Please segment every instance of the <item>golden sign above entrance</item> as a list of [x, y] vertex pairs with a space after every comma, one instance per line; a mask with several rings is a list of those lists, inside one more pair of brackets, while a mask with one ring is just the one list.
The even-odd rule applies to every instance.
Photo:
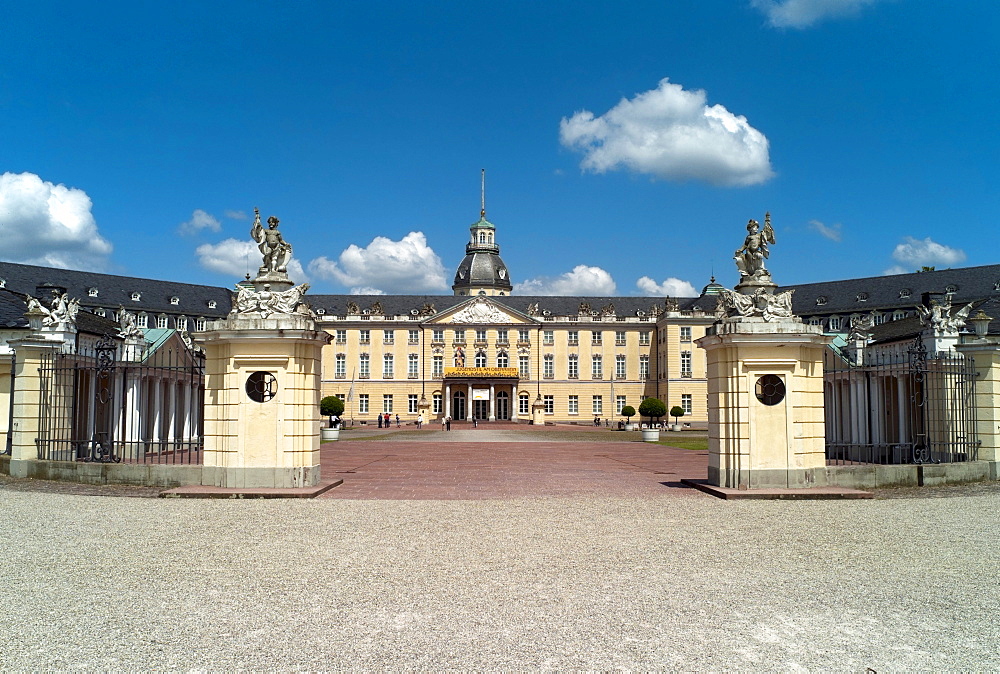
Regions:
[[484, 367], [452, 367], [444, 369], [444, 378], [519, 378], [519, 373], [518, 368]]

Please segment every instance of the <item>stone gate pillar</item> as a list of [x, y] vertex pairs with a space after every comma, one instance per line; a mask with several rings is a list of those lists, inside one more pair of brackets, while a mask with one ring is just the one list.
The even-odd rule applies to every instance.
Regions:
[[37, 461], [39, 449], [36, 440], [39, 435], [39, 411], [42, 400], [41, 381], [42, 376], [40, 372], [45, 358], [65, 347], [64, 342], [47, 339], [41, 336], [32, 336], [8, 342], [15, 351], [14, 374], [14, 387], [12, 405], [11, 452], [10, 473], [12, 477], [30, 477], [29, 462]]
[[332, 339], [329, 334], [317, 328], [315, 316], [303, 299], [309, 285], [292, 286], [285, 269], [291, 257], [291, 247], [277, 231], [278, 219], [272, 216], [265, 231], [255, 208], [256, 217], [251, 233], [264, 254], [264, 263], [255, 281], [239, 284], [230, 315], [195, 336], [206, 353], [203, 484], [227, 488], [283, 488], [313, 486], [320, 482], [320, 404], [321, 350]]
[[744, 244], [734, 257], [742, 279], [734, 290], [724, 289], [718, 297], [717, 321], [697, 343], [707, 351], [709, 446], [708, 483], [728, 488], [779, 488], [821, 486], [826, 484], [823, 372], [824, 351], [833, 338], [823, 335], [821, 327], [807, 325], [792, 313], [792, 291], [779, 292], [764, 264], [775, 238], [768, 213], [762, 230], [758, 222], [750, 219]]
[[981, 338], [970, 343], [956, 345], [956, 350], [964, 355], [973, 357], [977, 375], [975, 385], [975, 398], [977, 432], [980, 443], [978, 451], [978, 460], [990, 462], [989, 477], [994, 480], [1000, 479], [1000, 409], [997, 405], [997, 401], [1000, 397], [1000, 345], [993, 338]]

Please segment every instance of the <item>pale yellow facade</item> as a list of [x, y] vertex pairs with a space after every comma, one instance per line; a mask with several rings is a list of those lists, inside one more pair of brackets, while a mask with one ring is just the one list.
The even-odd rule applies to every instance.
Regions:
[[[530, 316], [481, 295], [432, 316], [374, 315], [323, 316], [320, 324], [333, 338], [322, 354], [322, 396], [335, 395], [346, 399], [345, 418], [375, 424], [376, 414], [399, 415], [401, 424], [416, 421], [424, 399], [429, 409], [428, 423], [449, 416], [457, 421], [473, 419], [529, 422], [534, 401], [541, 400], [544, 422], [592, 424], [595, 418], [617, 422], [623, 405], [637, 408], [645, 397], [658, 397], [670, 408], [677, 405], [691, 410], [681, 421], [701, 425], [707, 421], [705, 355], [693, 342], [704, 335], [713, 318], [701, 312], [665, 312], [658, 316]], [[509, 368], [508, 372], [497, 373], [494, 368]]]

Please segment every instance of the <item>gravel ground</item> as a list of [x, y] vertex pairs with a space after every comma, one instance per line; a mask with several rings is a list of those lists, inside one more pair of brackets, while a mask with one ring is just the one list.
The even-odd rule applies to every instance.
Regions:
[[0, 510], [4, 521], [0, 552], [7, 575], [0, 606], [4, 622], [0, 670], [90, 670], [572, 669], [699, 670], [1000, 670], [999, 585], [1000, 490], [993, 486], [937, 494], [954, 498], [892, 498], [866, 501], [728, 502], [712, 498], [546, 499], [491, 501], [202, 501], [117, 498], [22, 490], [0, 483]]

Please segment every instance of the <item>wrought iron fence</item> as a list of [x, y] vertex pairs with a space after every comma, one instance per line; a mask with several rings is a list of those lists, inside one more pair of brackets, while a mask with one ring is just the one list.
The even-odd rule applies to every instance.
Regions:
[[956, 353], [928, 354], [919, 337], [914, 342], [890, 347], [869, 347], [862, 349], [827, 350], [824, 363], [824, 391], [827, 461], [832, 464], [868, 463], [872, 464], [943, 463], [977, 460], [979, 443], [976, 430], [975, 375], [973, 359]]
[[43, 361], [40, 372], [39, 434], [37, 441], [39, 459], [96, 462], [199, 464], [202, 460], [203, 438], [204, 379], [203, 356], [181, 345], [174, 348], [144, 349], [124, 345], [107, 336], [89, 348], [78, 349], [76, 353], [50, 353]]

